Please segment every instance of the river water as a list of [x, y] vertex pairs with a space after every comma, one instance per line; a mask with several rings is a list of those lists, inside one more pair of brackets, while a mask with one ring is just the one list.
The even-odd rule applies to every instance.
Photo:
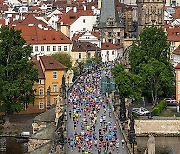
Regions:
[[22, 154], [26, 152], [27, 152], [27, 143], [19, 142], [16, 141], [14, 137], [6, 137], [6, 145], [7, 149], [6, 147], [6, 152], [0, 152], [0, 154]]
[[[180, 154], [180, 137], [155, 137], [156, 153], [157, 154]], [[144, 152], [147, 146], [148, 137], [137, 137], [138, 154], [144, 154]]]

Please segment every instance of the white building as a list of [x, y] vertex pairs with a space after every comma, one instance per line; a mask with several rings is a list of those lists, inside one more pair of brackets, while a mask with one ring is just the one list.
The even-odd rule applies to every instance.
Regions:
[[93, 30], [93, 26], [96, 22], [96, 15], [92, 13], [94, 12], [91, 10], [77, 10], [77, 9], [75, 6], [74, 9], [66, 13], [66, 15], [63, 15], [62, 20], [61, 18], [58, 22], [58, 29], [68, 37], [71, 39], [75, 33], [82, 32], [91, 31]]
[[98, 32], [92, 32], [86, 31], [88, 32], [78, 33], [73, 35], [72, 40], [73, 41], [78, 41], [76, 40], [83, 42], [89, 42], [93, 44], [97, 44], [98, 47], [101, 48], [101, 46], [100, 33]]
[[71, 53], [72, 47], [72, 43], [70, 39], [68, 38], [62, 33], [53, 29], [44, 28], [42, 29], [37, 26], [33, 26], [21, 25], [22, 26], [17, 26], [13, 28], [23, 31], [22, 32], [22, 37], [27, 41], [25, 42], [33, 47], [33, 51], [32, 55], [50, 55], [57, 52], [62, 52], [60, 51], [66, 52], [69, 54]]
[[117, 44], [113, 44], [109, 42], [104, 42], [106, 43], [102, 43], [101, 48], [101, 52], [102, 62], [114, 61], [116, 59], [120, 57], [122, 57], [123, 51], [123, 47], [121, 45]]

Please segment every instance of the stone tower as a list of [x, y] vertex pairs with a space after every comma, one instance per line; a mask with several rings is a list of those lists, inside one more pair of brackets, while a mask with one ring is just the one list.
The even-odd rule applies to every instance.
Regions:
[[106, 42], [117, 43], [121, 44], [123, 42], [124, 34], [124, 28], [122, 20], [119, 15], [117, 11], [116, 5], [114, 0], [102, 0], [101, 3], [101, 13], [96, 27], [95, 28], [99, 29], [101, 34], [101, 38], [102, 42]]
[[137, 0], [138, 12], [138, 33], [140, 33], [143, 28], [146, 27], [154, 25], [159, 27], [163, 26], [164, 22], [164, 11], [163, 9], [165, 5], [165, 0]]

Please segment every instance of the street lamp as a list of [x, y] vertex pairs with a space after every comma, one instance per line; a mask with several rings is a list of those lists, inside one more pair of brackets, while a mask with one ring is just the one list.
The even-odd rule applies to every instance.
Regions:
[[51, 93], [50, 85], [47, 90], [47, 109], [50, 109], [50, 91]]
[[131, 112], [130, 119], [130, 124], [129, 125], [130, 129], [128, 131], [128, 138], [130, 145], [131, 143], [131, 148], [133, 148], [133, 154], [134, 154], [134, 144], [136, 144], [136, 138], [134, 124], [134, 117]]
[[124, 96], [121, 100], [120, 107], [120, 121], [125, 121], [126, 119], [126, 110], [125, 103], [125, 99]]

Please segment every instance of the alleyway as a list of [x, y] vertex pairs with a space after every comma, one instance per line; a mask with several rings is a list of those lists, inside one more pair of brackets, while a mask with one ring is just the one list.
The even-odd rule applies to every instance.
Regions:
[[79, 81], [74, 86], [69, 94], [68, 103], [68, 119], [67, 123], [68, 143], [67, 154], [72, 154], [70, 153], [77, 154], [126, 154], [128, 153], [125, 145], [122, 145], [123, 140], [122, 135], [117, 125], [113, 116], [112, 111], [108, 106], [107, 99], [100, 94], [100, 80], [102, 73], [100, 70], [93, 73], [87, 74], [81, 77]]

